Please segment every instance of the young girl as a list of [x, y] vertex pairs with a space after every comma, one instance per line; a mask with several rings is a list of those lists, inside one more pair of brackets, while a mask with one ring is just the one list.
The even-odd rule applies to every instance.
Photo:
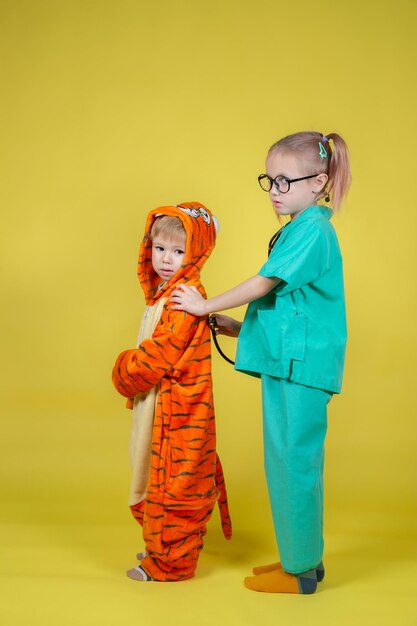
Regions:
[[243, 324], [223, 315], [216, 315], [220, 333], [239, 336], [235, 369], [261, 378], [262, 392], [265, 467], [274, 524], [281, 562], [254, 568], [254, 576], [245, 579], [245, 586], [252, 590], [270, 592], [313, 593], [324, 576], [323, 555], [323, 479], [324, 444], [327, 425], [327, 405], [333, 393], [340, 393], [345, 353], [346, 329], [342, 260], [336, 234], [330, 222], [333, 211], [318, 203], [323, 198], [337, 209], [346, 195], [350, 182], [348, 150], [344, 141], [336, 132], [325, 136], [317, 132], [302, 132], [282, 138], [269, 149], [266, 162], [266, 173], [257, 177], [261, 188], [268, 193], [277, 217], [289, 216], [289, 220], [273, 239], [269, 258], [257, 274], [221, 295], [205, 300], [191, 286], [180, 285], [172, 295], [172, 308], [186, 311], [200, 316], [250, 303]]

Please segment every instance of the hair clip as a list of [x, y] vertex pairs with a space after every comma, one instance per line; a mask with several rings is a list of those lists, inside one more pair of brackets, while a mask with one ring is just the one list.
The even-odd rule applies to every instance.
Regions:
[[319, 156], [322, 158], [327, 158], [328, 155], [326, 150], [324, 146], [320, 141], [319, 143]]
[[322, 139], [323, 141], [328, 143], [329, 141], [328, 137], [324, 135], [322, 135]]

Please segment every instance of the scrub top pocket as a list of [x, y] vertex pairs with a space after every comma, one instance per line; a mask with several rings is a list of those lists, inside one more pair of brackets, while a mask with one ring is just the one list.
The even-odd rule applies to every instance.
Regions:
[[269, 354], [272, 359], [277, 362], [282, 360], [282, 336], [280, 331], [277, 327], [277, 315], [275, 310], [265, 310], [259, 309], [257, 312], [257, 316], [260, 330], [259, 339], [262, 349], [265, 354]]
[[290, 317], [277, 315], [277, 311], [273, 310], [265, 310], [259, 309], [257, 312], [258, 320], [261, 331], [259, 338], [265, 351], [270, 354], [274, 361], [289, 364], [291, 360], [303, 361], [305, 354], [307, 330], [307, 316], [296, 314]]

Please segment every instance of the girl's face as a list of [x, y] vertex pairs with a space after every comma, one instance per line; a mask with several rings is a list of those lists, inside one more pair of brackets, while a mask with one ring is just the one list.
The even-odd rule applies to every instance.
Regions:
[[[316, 177], [291, 183], [289, 191], [285, 193], [280, 192], [274, 183], [269, 193], [269, 196], [275, 212], [278, 217], [284, 215], [290, 215], [292, 221], [296, 219], [305, 209], [314, 204], [319, 193], [323, 188], [328, 178], [326, 174], [322, 173], [317, 175]], [[313, 171], [305, 171], [305, 168], [301, 168], [300, 159], [290, 152], [274, 151], [268, 155], [266, 163], [266, 172], [273, 180], [278, 176], [282, 176], [290, 180], [316, 173]]]

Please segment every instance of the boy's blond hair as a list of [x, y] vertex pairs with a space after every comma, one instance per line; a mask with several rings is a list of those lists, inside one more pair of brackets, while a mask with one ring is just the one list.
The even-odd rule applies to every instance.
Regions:
[[183, 242], [185, 243], [186, 239], [186, 232], [181, 220], [178, 217], [165, 215], [157, 218], [151, 227], [150, 236], [153, 239], [159, 235], [164, 236], [171, 240]]

